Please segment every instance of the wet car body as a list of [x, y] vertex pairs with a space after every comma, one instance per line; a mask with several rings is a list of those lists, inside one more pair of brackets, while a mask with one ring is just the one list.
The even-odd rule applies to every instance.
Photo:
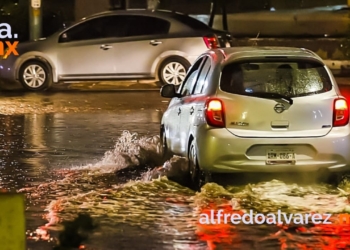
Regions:
[[96, 14], [86, 18], [69, 27], [54, 34], [47, 38], [32, 42], [20, 43], [17, 48], [19, 56], [10, 55], [0, 61], [0, 80], [8, 82], [20, 81], [25, 88], [32, 90], [43, 90], [49, 88], [54, 83], [67, 81], [142, 79], [158, 79], [163, 83], [169, 83], [178, 84], [182, 82], [186, 72], [195, 59], [202, 53], [210, 48], [231, 46], [232, 41], [229, 33], [212, 29], [203, 23], [183, 14], [164, 11], [132, 10], [128, 11], [112, 11]]
[[[174, 86], [166, 85], [161, 89], [162, 96], [173, 98], [161, 121], [161, 134], [164, 152], [189, 157], [190, 163], [189, 169], [192, 179], [196, 184], [201, 185], [210, 179], [210, 173], [267, 172], [271, 173], [286, 172], [308, 172], [319, 171], [323, 173], [348, 171], [350, 164], [350, 137], [349, 112], [346, 100], [341, 95], [332, 73], [315, 53], [305, 49], [274, 47], [239, 47], [213, 50], [204, 54], [194, 63], [179, 90], [175, 93]], [[289, 71], [293, 73], [294, 79], [288, 94], [282, 79], [277, 78], [285, 64], [291, 65]], [[270, 84], [270, 78], [275, 81]]]

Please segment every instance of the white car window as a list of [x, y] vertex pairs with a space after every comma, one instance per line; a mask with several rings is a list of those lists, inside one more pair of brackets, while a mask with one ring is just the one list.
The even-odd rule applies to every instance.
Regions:
[[196, 71], [193, 71], [187, 80], [181, 93], [184, 96], [190, 95], [194, 86], [195, 85], [198, 73], [198, 70], [194, 70]]
[[179, 93], [184, 96], [192, 94], [193, 88], [196, 82], [198, 74], [199, 69], [202, 64], [204, 58], [203, 57], [199, 59], [191, 66], [179, 90]]
[[114, 37], [121, 37], [125, 36], [126, 32], [126, 21], [127, 16], [118, 16], [110, 16], [95, 18], [79, 24], [71, 28], [62, 34], [60, 38], [59, 42], [68, 42], [86, 40], [105, 38]]
[[127, 22], [128, 28], [125, 36], [135, 36], [156, 35], [163, 35], [168, 33], [170, 28], [170, 22], [167, 21], [162, 19], [153, 17], [143, 16], [130, 15], [128, 18]]
[[198, 94], [202, 93], [203, 90], [205, 85], [207, 76], [210, 70], [211, 65], [211, 61], [210, 58], [207, 57], [205, 63], [202, 68], [199, 76], [196, 85], [194, 92], [194, 94]]

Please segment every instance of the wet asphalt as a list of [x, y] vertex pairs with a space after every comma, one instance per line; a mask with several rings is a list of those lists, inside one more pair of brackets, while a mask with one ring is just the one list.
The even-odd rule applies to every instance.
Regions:
[[[167, 105], [168, 100], [160, 97], [159, 90], [150, 89], [142, 90], [136, 89], [125, 91], [111, 87], [106, 91], [106, 85], [98, 90], [87, 87], [92, 85], [83, 86], [75, 85], [75, 89], [60, 87], [41, 93], [26, 92], [20, 89], [3, 91], [0, 96], [0, 119], [2, 125], [0, 129], [0, 189], [15, 192], [21, 189], [49, 183], [57, 178], [57, 170], [99, 162], [107, 151], [113, 149], [117, 140], [125, 130], [144, 136], [158, 135], [161, 116]], [[45, 208], [53, 198], [46, 194], [32, 202], [37, 194], [32, 194], [27, 200], [27, 229], [31, 232], [46, 224], [48, 220], [42, 219]], [[52, 249], [45, 241], [36, 242], [32, 240], [27, 245], [32, 249]], [[115, 183], [118, 181], [112, 178]]]
[[[129, 88], [108, 84], [97, 87], [93, 83], [85, 85], [78, 84], [57, 87], [52, 90], [41, 93], [26, 92], [19, 89], [0, 92], [0, 120], [2, 125], [0, 129], [0, 189], [15, 192], [30, 190], [35, 187], [35, 191], [26, 192], [28, 241], [27, 246], [29, 250], [52, 249], [60, 230], [54, 227], [43, 227], [55, 218], [71, 219], [80, 211], [86, 211], [93, 215], [100, 213], [120, 213], [123, 209], [116, 205], [119, 210], [110, 210], [108, 206], [103, 212], [89, 208], [74, 207], [74, 201], [82, 204], [87, 201], [76, 197], [83, 194], [97, 204], [101, 195], [106, 196], [115, 186], [120, 184], [115, 176], [115, 168], [97, 176], [88, 171], [84, 167], [91, 165], [100, 166], [123, 165], [128, 159], [116, 153], [116, 142], [121, 142], [128, 155], [132, 155], [129, 150], [135, 143], [127, 133], [123, 138], [123, 132], [136, 133], [138, 137], [153, 137], [159, 134], [159, 126], [162, 115], [170, 100], [160, 97], [157, 85], [149, 84], [144, 89], [141, 83], [128, 84]], [[113, 195], [125, 198], [124, 203], [130, 202], [130, 207], [123, 208], [131, 214], [139, 215], [145, 213], [144, 217], [154, 218], [143, 223], [117, 218], [109, 217], [105, 220], [100, 220], [101, 227], [93, 235], [87, 249], [233, 249], [286, 249], [278, 242], [256, 245], [258, 240], [271, 233], [275, 232], [276, 228], [268, 228], [261, 234], [261, 227], [250, 233], [250, 229], [242, 228], [232, 235], [243, 238], [222, 248], [213, 247], [216, 241], [226, 242], [219, 238], [225, 236], [213, 228], [213, 233], [206, 237], [185, 226], [189, 221], [190, 208], [182, 204], [193, 203], [194, 192], [173, 183], [162, 182], [150, 185], [137, 183], [131, 189], [118, 187]], [[170, 210], [172, 215], [187, 214], [184, 218], [179, 217], [179, 225], [175, 226], [170, 222], [158, 222], [154, 217], [158, 214], [169, 214]], [[51, 203], [60, 201], [69, 212], [59, 215], [52, 215], [53, 209], [48, 209]], [[350, 98], [350, 85], [340, 85], [343, 95]], [[140, 209], [145, 206], [141, 198], [154, 202], [148, 209]], [[85, 172], [78, 174], [70, 169], [83, 167]], [[165, 204], [162, 199], [171, 199], [176, 196], [176, 201]], [[305, 249], [296, 247], [287, 249]], [[41, 192], [38, 187], [45, 187]], [[132, 207], [140, 207], [139, 211]], [[134, 176], [141, 176], [137, 172]], [[158, 197], [153, 201], [153, 196]]]

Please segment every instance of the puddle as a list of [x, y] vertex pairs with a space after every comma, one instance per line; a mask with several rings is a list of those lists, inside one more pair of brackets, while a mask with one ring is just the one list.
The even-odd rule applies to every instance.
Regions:
[[[46, 206], [44, 217], [47, 223], [40, 228], [43, 241], [51, 239], [50, 233], [56, 234], [61, 228], [60, 223], [64, 220], [72, 220], [81, 212], [90, 214], [100, 226], [87, 245], [88, 249], [113, 249], [114, 244], [127, 248], [133, 241], [135, 249], [143, 249], [135, 240], [143, 238], [155, 239], [148, 245], [160, 249], [221, 249], [337, 249], [347, 249], [349, 225], [341, 225], [342, 233], [337, 225], [242, 225], [225, 224], [203, 225], [199, 223], [200, 214], [210, 209], [223, 209], [228, 212], [237, 211], [244, 213], [252, 210], [256, 213], [275, 213], [279, 210], [288, 213], [341, 213], [349, 211], [348, 196], [350, 184], [345, 182], [338, 189], [325, 184], [312, 184], [308, 185], [288, 184], [278, 180], [238, 186], [221, 186], [215, 183], [207, 183], [199, 193], [171, 181], [165, 175], [155, 179], [151, 178], [155, 168], [159, 168], [159, 138], [155, 136], [140, 136], [125, 130], [117, 140], [114, 149], [107, 151], [98, 163], [56, 171], [57, 180], [21, 190], [33, 202], [45, 195], [52, 201]], [[130, 168], [135, 172], [131, 179], [121, 184], [117, 180], [117, 173]], [[175, 156], [172, 160], [163, 165], [180, 167], [187, 163], [183, 158]]]

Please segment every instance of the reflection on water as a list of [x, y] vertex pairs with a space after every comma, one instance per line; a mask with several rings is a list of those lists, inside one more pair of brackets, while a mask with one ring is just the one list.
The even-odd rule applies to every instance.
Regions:
[[[350, 186], [346, 181], [339, 189], [323, 184], [302, 185], [298, 184], [289, 184], [276, 180], [239, 186], [223, 186], [213, 183], [205, 185], [199, 193], [162, 177], [154, 180], [149, 179], [152, 168], [159, 166], [159, 139], [157, 135], [159, 127], [159, 115], [152, 110], [131, 115], [121, 112], [117, 114], [93, 114], [95, 119], [91, 119], [91, 114], [56, 114], [13, 116], [2, 116], [0, 119], [3, 125], [0, 129], [1, 138], [1, 149], [0, 188], [10, 190], [17, 190], [26, 194], [28, 210], [27, 209], [28, 245], [33, 249], [51, 249], [52, 241], [57, 235], [61, 221], [75, 218], [80, 211], [91, 214], [100, 226], [86, 244], [87, 249], [255, 249], [349, 249], [349, 225], [237, 225], [227, 224], [203, 225], [199, 224], [199, 215], [209, 209], [225, 209], [229, 211], [243, 212], [252, 208], [256, 213], [276, 212], [278, 209], [290, 213], [326, 212], [337, 213], [349, 211], [348, 200]], [[117, 181], [116, 172], [122, 169], [133, 169], [133, 179], [122, 183]], [[175, 158], [174, 167], [177, 159], [182, 165], [181, 158]], [[137, 133], [128, 133], [126, 129]]]
[[[346, 190], [350, 188], [346, 183], [342, 187], [343, 192], [322, 184], [301, 186], [296, 184], [287, 184], [278, 180], [240, 186], [230, 186], [224, 187], [214, 183], [210, 183], [203, 187], [201, 192], [197, 193], [192, 190], [170, 181], [165, 177], [149, 181], [148, 172], [141, 174], [138, 180], [131, 180], [124, 184], [114, 183], [112, 177], [119, 166], [126, 168], [134, 166], [135, 162], [124, 160], [130, 156], [142, 163], [153, 161], [148, 158], [154, 156], [151, 152], [157, 152], [159, 142], [153, 137], [142, 137], [124, 132], [117, 142], [116, 147], [106, 152], [100, 161], [73, 169], [56, 171], [61, 178], [45, 185], [23, 190], [30, 197], [50, 194], [51, 202], [47, 207], [46, 219], [48, 224], [40, 228], [46, 232], [60, 230], [59, 224], [61, 220], [71, 220], [80, 212], [90, 213], [101, 226], [86, 245], [92, 249], [124, 249], [145, 249], [141, 242], [148, 238], [147, 246], [152, 249], [317, 249], [335, 249], [334, 246], [343, 245], [349, 234], [339, 233], [339, 226], [335, 225], [322, 226], [318, 225], [247, 225], [217, 224], [203, 225], [199, 223], [199, 215], [209, 209], [243, 212], [252, 209], [257, 213], [274, 213], [278, 210], [289, 213], [324, 212], [339, 213], [348, 209]], [[140, 245], [135, 243], [135, 239], [140, 239]], [[343, 229], [349, 226], [343, 225]]]
[[[121, 111], [116, 114], [110, 113], [93, 114], [89, 113], [81, 114], [68, 113], [64, 114], [51, 113], [47, 114], [28, 114], [12, 116], [4, 115], [0, 116], [1, 125], [0, 129], [0, 189], [11, 191], [23, 189], [29, 189], [33, 186], [42, 186], [63, 177], [53, 170], [89, 164], [99, 161], [106, 151], [113, 147], [117, 138], [128, 124], [140, 134], [156, 133], [159, 129], [160, 116], [158, 110], [149, 110], [130, 111]], [[38, 193], [32, 193], [27, 200], [27, 227], [32, 230], [47, 222], [42, 217], [45, 208], [53, 198], [51, 194], [63, 194], [54, 190], [39, 196]], [[148, 126], [137, 127], [141, 122]], [[38, 249], [36, 245], [33, 249]]]

